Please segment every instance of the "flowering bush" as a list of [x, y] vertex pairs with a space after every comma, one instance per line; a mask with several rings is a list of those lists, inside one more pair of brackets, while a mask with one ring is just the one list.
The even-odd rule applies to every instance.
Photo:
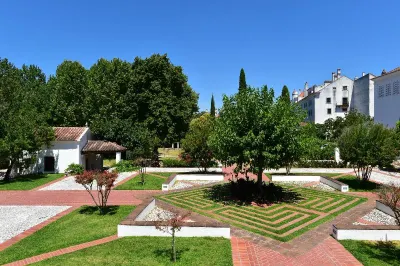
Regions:
[[[89, 193], [95, 204], [99, 209], [100, 213], [104, 214], [104, 211], [107, 206], [107, 202], [111, 191], [115, 181], [118, 175], [116, 172], [112, 172], [102, 171], [104, 172], [96, 171], [86, 171], [81, 174], [75, 176], [76, 183], [83, 185], [86, 190]], [[97, 197], [94, 196], [94, 191], [97, 191]]]

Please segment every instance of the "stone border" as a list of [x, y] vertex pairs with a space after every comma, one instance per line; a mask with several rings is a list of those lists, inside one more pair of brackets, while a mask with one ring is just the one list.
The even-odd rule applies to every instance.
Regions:
[[400, 226], [384, 225], [333, 225], [332, 231], [332, 235], [338, 240], [362, 240], [383, 241], [387, 241], [400, 240]]
[[376, 206], [375, 208], [393, 217], [395, 217], [395, 215], [393, 211], [390, 207], [386, 205], [380, 200], [376, 200]]
[[271, 181], [275, 181], [277, 182], [281, 181], [296, 182], [296, 181], [303, 182], [301, 181], [310, 182], [320, 182], [342, 192], [346, 192], [350, 191], [348, 185], [337, 180], [326, 176], [311, 176], [303, 175], [305, 176], [293, 175], [271, 175]]
[[171, 175], [162, 185], [162, 191], [169, 191], [178, 180], [189, 181], [212, 181], [219, 182], [224, 181], [224, 175], [221, 173], [210, 172], [212, 173], [179, 173]]
[[[165, 237], [170, 235], [155, 228], [155, 221], [143, 221], [144, 217], [156, 206], [168, 211], [176, 213], [186, 213], [187, 210], [173, 206], [169, 204], [153, 198], [148, 198], [140, 205], [125, 219], [118, 225], [118, 237], [131, 236], [161, 236]], [[188, 220], [193, 220], [193, 222], [187, 222], [176, 235], [179, 237], [219, 237], [230, 238], [230, 226], [210, 218], [192, 212], [188, 218]]]

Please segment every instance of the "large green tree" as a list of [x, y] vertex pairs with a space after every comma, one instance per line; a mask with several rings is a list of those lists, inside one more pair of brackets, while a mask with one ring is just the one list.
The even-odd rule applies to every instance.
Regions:
[[[6, 181], [10, 179], [11, 170], [25, 162], [30, 162], [34, 159], [35, 153], [45, 145], [49, 145], [54, 138], [54, 132], [52, 128], [47, 125], [46, 116], [38, 110], [35, 94], [32, 94], [31, 90], [35, 90], [34, 85], [32, 82], [33, 78], [29, 77], [27, 69], [20, 70], [6, 59], [0, 59], [0, 161], [6, 162], [7, 168], [5, 179]], [[31, 88], [26, 84], [31, 84]]]
[[205, 114], [200, 117], [193, 119], [189, 126], [189, 130], [186, 135], [182, 142], [182, 146], [184, 150], [185, 155], [190, 157], [190, 159], [196, 163], [203, 171], [207, 171], [207, 169], [210, 165], [210, 163], [213, 159], [213, 155], [211, 149], [208, 144], [209, 138], [213, 131], [215, 119], [209, 114]]
[[372, 122], [365, 122], [345, 128], [338, 141], [341, 157], [345, 162], [349, 162], [353, 168], [357, 177], [364, 181], [369, 180], [373, 167], [377, 166], [382, 167], [389, 166], [399, 154], [399, 141], [393, 129], [387, 128], [380, 124], [375, 124]]
[[[289, 161], [291, 149], [298, 146], [296, 135], [300, 129], [300, 123], [304, 117], [303, 113], [299, 111], [298, 106], [285, 103], [284, 101], [275, 101], [273, 91], [265, 86], [260, 89], [249, 87], [230, 97], [226, 96], [223, 97], [223, 105], [220, 117], [216, 120], [216, 124], [214, 132], [210, 138], [210, 145], [215, 154], [216, 158], [230, 165], [235, 164], [238, 170], [244, 166], [248, 167], [250, 171], [257, 174], [257, 182], [261, 187], [262, 181], [262, 174], [264, 169], [275, 169], [286, 165]], [[286, 158], [284, 154], [288, 154]]]
[[60, 64], [57, 68], [55, 76], [51, 76], [48, 83], [47, 89], [50, 96], [51, 117], [52, 116], [51, 124], [57, 126], [84, 126], [88, 121], [88, 108], [93, 106], [87, 105], [88, 93], [88, 84], [87, 71], [79, 62], [66, 60]]
[[214, 96], [212, 94], [211, 102], [210, 115], [213, 117], [215, 117], [216, 113], [215, 106]]
[[240, 91], [247, 88], [247, 86], [245, 74], [243, 67], [240, 71], [239, 84], [239, 91]]
[[284, 101], [288, 103], [292, 102], [291, 101], [290, 98], [290, 94], [289, 90], [285, 84], [282, 89], [282, 90], [280, 98]]

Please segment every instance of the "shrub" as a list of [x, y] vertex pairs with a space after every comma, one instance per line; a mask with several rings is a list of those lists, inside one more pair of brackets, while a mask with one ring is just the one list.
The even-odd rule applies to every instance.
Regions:
[[115, 168], [117, 172], [121, 173], [122, 172], [130, 172], [135, 171], [139, 169], [139, 166], [132, 161], [128, 160], [121, 160], [121, 161], [116, 164], [115, 163]]
[[[91, 171], [84, 171], [83, 174], [77, 175], [76, 174], [75, 179], [76, 183], [83, 185], [86, 190], [89, 193], [95, 204], [99, 209], [100, 213], [103, 214], [105, 209], [107, 206], [107, 202], [111, 191], [115, 181], [118, 175], [116, 172], [111, 172], [103, 171], [105, 172]], [[94, 191], [97, 191], [97, 197], [94, 196]], [[94, 185], [96, 186], [95, 190], [92, 190]]]
[[65, 172], [69, 174], [74, 175], [83, 174], [84, 170], [82, 165], [73, 163], [71, 164], [66, 168]]
[[163, 166], [164, 167], [187, 167], [191, 166], [190, 164], [183, 160], [171, 158], [166, 158], [162, 160]]
[[397, 224], [400, 226], [400, 187], [396, 187], [393, 183], [389, 185], [382, 185], [378, 193], [379, 197], [384, 204], [386, 205], [394, 212]]

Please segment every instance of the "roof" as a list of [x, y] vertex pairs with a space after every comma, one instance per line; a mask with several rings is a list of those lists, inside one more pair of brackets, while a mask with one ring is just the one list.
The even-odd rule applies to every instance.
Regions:
[[384, 70], [383, 70], [381, 75], [374, 78], [372, 79], [376, 79], [379, 78], [383, 76], [387, 76], [386, 75], [394, 73], [400, 71], [400, 67], [398, 67], [392, 70], [387, 72]]
[[99, 140], [89, 140], [85, 146], [82, 150], [82, 153], [89, 153], [96, 152], [100, 153], [113, 152], [122, 152], [127, 150], [125, 147], [121, 146], [114, 142], [105, 141]]
[[54, 139], [57, 141], [78, 141], [82, 138], [83, 134], [89, 129], [86, 127], [55, 127], [54, 129], [56, 138]]

